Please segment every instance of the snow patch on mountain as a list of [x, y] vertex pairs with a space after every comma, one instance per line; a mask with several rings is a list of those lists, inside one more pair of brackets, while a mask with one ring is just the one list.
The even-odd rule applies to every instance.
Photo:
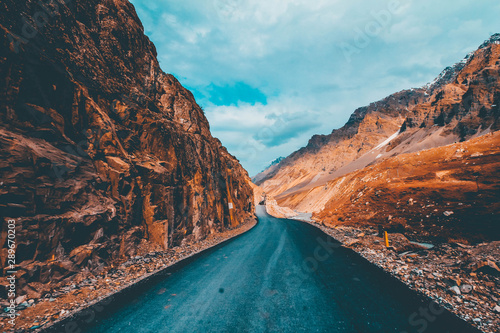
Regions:
[[397, 132], [392, 135], [384, 141], [382, 142], [374, 148], [373, 149], [373, 150], [377, 150], [387, 145], [399, 135], [400, 131], [399, 129]]

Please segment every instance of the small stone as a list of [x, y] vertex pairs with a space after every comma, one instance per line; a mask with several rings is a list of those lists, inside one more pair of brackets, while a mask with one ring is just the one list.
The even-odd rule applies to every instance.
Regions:
[[481, 321], [481, 319], [479, 318], [475, 318], [474, 317], [473, 322], [478, 323], [482, 322]]
[[450, 291], [455, 294], [457, 295], [461, 295], [461, 292], [459, 287], [458, 286], [454, 286], [450, 288], [449, 287], [449, 291]]
[[22, 303], [24, 303], [27, 297], [26, 295], [22, 295], [24, 296], [20, 296], [15, 299], [15, 303], [19, 305]]
[[422, 270], [414, 269], [412, 271], [415, 275], [419, 276], [423, 276], [423, 272]]
[[470, 293], [473, 289], [474, 288], [470, 285], [466, 284], [460, 286], [460, 290], [463, 294], [467, 294]]
[[452, 211], [446, 211], [442, 213], [444, 214], [442, 215], [449, 216], [453, 214], [455, 213]]
[[17, 310], [23, 310], [31, 306], [29, 305], [31, 304], [26, 303], [28, 302], [24, 302], [22, 303], [17, 306]]
[[493, 312], [500, 313], [500, 306], [498, 305], [493, 308]]

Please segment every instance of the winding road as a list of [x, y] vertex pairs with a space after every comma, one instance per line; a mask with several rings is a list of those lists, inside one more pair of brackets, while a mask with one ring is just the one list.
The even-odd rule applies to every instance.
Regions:
[[424, 332], [455, 333], [478, 332], [450, 313], [432, 303], [423, 300], [401, 283], [384, 273], [350, 250], [339, 246], [335, 241], [313, 226], [299, 221], [279, 219], [268, 216], [260, 205], [257, 209], [259, 224], [247, 233], [223, 245], [205, 253], [196, 260], [184, 266], [96, 323], [88, 332], [305, 332]]

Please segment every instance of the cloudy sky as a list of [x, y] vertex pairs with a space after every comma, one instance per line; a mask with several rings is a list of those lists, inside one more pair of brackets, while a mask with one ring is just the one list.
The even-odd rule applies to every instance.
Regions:
[[381, 1], [365, 0], [131, 0], [144, 24], [145, 32], [156, 45], [162, 70], [176, 76], [182, 84], [193, 92], [199, 104], [203, 107], [210, 122], [212, 132], [241, 162], [251, 175], [255, 175], [277, 157], [287, 155], [305, 145], [313, 134], [327, 134], [344, 124], [354, 110], [402, 89], [422, 86], [438, 75], [444, 67], [454, 64], [476, 48], [493, 33], [500, 32], [500, 1], [496, 0], [385, 0]]

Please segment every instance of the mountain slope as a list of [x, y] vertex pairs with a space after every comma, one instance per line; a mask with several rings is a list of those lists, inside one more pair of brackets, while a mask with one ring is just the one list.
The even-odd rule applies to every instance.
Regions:
[[[0, 3], [0, 156], [0, 216], [3, 220], [14, 219], [17, 224], [17, 260], [20, 265], [19, 286], [35, 281], [57, 282], [85, 269], [98, 271], [118, 258], [132, 256], [144, 249], [166, 249], [188, 242], [194, 242], [207, 236], [237, 226], [253, 217], [253, 193], [248, 175], [235, 158], [211, 135], [208, 122], [193, 96], [173, 76], [163, 73], [157, 61], [155, 47], [144, 34], [144, 29], [132, 5], [127, 0], [98, 0], [51, 2], [5, 0]], [[3, 269], [6, 262], [7, 248], [2, 246], [1, 259]], [[2, 245], [6, 239], [6, 223], [2, 222]]]
[[404, 233], [414, 238], [425, 240], [436, 238], [441, 241], [477, 242], [500, 239], [500, 204], [498, 200], [500, 193], [500, 130], [492, 133], [460, 143], [394, 156], [374, 165], [352, 172], [307, 191], [293, 193], [280, 200], [280, 204], [288, 207], [293, 206], [300, 211], [314, 211], [313, 216], [327, 226], [346, 225], [381, 225], [387, 230]]
[[344, 126], [328, 135], [317, 135], [312, 137], [307, 146], [290, 155], [277, 166], [255, 177], [266, 193], [275, 196], [279, 200], [285, 196], [309, 190], [352, 171], [360, 169], [391, 156], [437, 147], [464, 140], [499, 129], [498, 117], [500, 112], [500, 86], [499, 82], [500, 66], [500, 34], [495, 34], [475, 52], [467, 56], [462, 62], [446, 69], [433, 83], [421, 88], [402, 91], [370, 105], [356, 110]]

